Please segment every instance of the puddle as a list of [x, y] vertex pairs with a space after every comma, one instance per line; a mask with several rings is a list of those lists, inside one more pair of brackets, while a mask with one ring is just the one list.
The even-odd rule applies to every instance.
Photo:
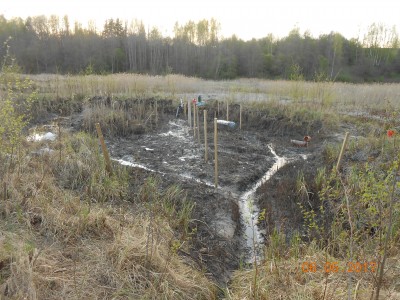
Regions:
[[245, 228], [244, 232], [244, 236], [247, 248], [250, 249], [251, 253], [246, 260], [247, 263], [252, 263], [256, 258], [257, 262], [261, 256], [261, 252], [260, 249], [263, 244], [263, 240], [262, 233], [257, 226], [259, 214], [259, 210], [258, 206], [254, 202], [254, 197], [255, 193], [258, 188], [272, 177], [279, 169], [285, 165], [288, 161], [285, 157], [281, 157], [277, 155], [270, 145], [267, 145], [276, 160], [272, 167], [267, 171], [263, 177], [256, 182], [251, 189], [242, 194], [239, 199], [239, 207], [241, 215]]
[[168, 132], [160, 133], [159, 136], [166, 137], [172, 136], [183, 140], [188, 140], [189, 130], [189, 128], [185, 126], [184, 125], [184, 121], [179, 119], [180, 120], [173, 121], [169, 121], [169, 126], [172, 127], [172, 126], [177, 127], [170, 130]]

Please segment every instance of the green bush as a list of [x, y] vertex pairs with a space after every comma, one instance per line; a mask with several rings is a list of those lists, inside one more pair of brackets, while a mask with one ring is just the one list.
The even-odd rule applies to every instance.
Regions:
[[11, 154], [21, 141], [21, 135], [23, 128], [27, 125], [29, 113], [32, 101], [36, 98], [36, 92], [30, 79], [19, 74], [20, 69], [14, 58], [9, 54], [9, 47], [6, 40], [5, 46], [6, 48], [6, 53], [1, 64], [0, 81], [0, 138], [0, 153], [7, 154]]

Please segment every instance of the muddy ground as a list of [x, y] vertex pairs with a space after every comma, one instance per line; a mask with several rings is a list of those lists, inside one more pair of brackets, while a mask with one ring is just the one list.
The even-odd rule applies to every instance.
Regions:
[[[308, 177], [312, 177], [318, 167], [322, 165], [321, 151], [324, 141], [330, 137], [324, 132], [317, 133], [303, 132], [301, 128], [291, 128], [286, 124], [280, 125], [279, 120], [270, 120], [257, 116], [243, 118], [247, 123], [240, 131], [237, 126], [233, 129], [223, 125], [218, 125], [218, 145], [219, 183], [218, 189], [214, 189], [213, 121], [214, 113], [210, 113], [208, 132], [208, 163], [204, 158], [204, 143], [203, 122], [200, 123], [200, 143], [183, 116], [175, 118], [175, 106], [164, 111], [158, 122], [158, 126], [148, 131], [122, 136], [106, 135], [106, 142], [115, 163], [130, 165], [141, 173], [143, 178], [151, 175], [160, 178], [162, 187], [166, 188], [172, 184], [179, 185], [195, 203], [192, 226], [197, 228], [196, 236], [192, 240], [190, 252], [181, 252], [182, 256], [191, 256], [197, 263], [199, 269], [203, 269], [217, 282], [222, 285], [228, 282], [232, 273], [247, 256], [249, 250], [243, 240], [243, 220], [240, 214], [238, 203], [241, 194], [252, 187], [269, 169], [275, 163], [275, 158], [268, 147], [269, 144], [279, 156], [284, 156], [289, 162], [282, 168], [267, 182], [258, 189], [256, 202], [262, 209], [266, 208], [268, 213], [267, 221], [259, 225], [268, 231], [275, 226], [283, 229], [288, 234], [302, 228], [302, 218], [293, 196], [296, 192], [295, 181], [298, 173], [301, 169]], [[62, 126], [67, 129], [78, 130], [85, 130], [82, 113], [78, 112], [62, 119]], [[312, 135], [312, 141], [308, 148], [295, 148], [290, 143], [290, 139], [301, 139], [306, 134]], [[238, 114], [232, 114], [231, 119], [238, 120]]]

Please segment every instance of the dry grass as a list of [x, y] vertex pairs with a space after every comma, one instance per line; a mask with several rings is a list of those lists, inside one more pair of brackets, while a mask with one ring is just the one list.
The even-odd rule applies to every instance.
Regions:
[[[192, 268], [190, 259], [184, 262], [177, 254], [177, 250], [187, 245], [187, 222], [191, 205], [181, 199], [186, 198], [174, 188], [160, 194], [155, 181], [149, 180], [140, 188], [131, 184], [132, 177], [125, 168], [117, 168], [112, 178], [106, 174], [103, 160], [98, 150], [97, 140], [85, 134], [69, 135], [63, 131], [63, 141], [49, 144], [55, 151], [48, 155], [33, 156], [32, 152], [48, 145], [26, 143], [11, 156], [0, 156], [0, 217], [0, 299], [213, 299], [217, 296], [215, 287], [202, 272]], [[154, 106], [144, 114], [144, 106], [139, 105], [133, 115], [118, 98], [149, 99], [167, 99], [190, 98], [200, 93], [222, 101], [246, 103], [247, 118], [269, 126], [276, 124], [304, 130], [332, 128], [341, 122], [335, 114], [354, 111], [362, 111], [388, 118], [399, 105], [400, 84], [355, 85], [340, 83], [273, 81], [254, 79], [242, 79], [230, 81], [208, 81], [176, 75], [152, 76], [129, 74], [104, 75], [76, 76], [42, 75], [31, 76], [43, 97], [34, 113], [38, 118], [46, 111], [69, 113], [83, 109], [84, 127], [90, 132], [96, 122], [101, 120], [111, 135], [127, 135], [135, 132], [139, 125], [155, 126]], [[325, 254], [314, 245], [297, 245], [295, 250], [282, 244], [282, 249], [266, 249], [268, 259], [259, 266], [254, 290], [254, 270], [240, 270], [235, 273], [232, 284], [226, 293], [226, 299], [343, 299], [347, 297], [346, 274], [338, 273], [324, 274]], [[392, 249], [382, 299], [399, 299], [399, 253]], [[357, 299], [366, 299], [370, 294], [373, 281], [371, 275], [362, 273], [355, 276], [353, 287], [357, 290]], [[318, 271], [314, 273], [302, 273], [301, 264], [305, 261], [317, 261]], [[337, 157], [337, 150], [332, 144], [324, 148], [324, 157], [329, 162]], [[89, 98], [112, 99], [112, 106], [101, 102], [89, 104]], [[330, 257], [329, 261], [338, 261], [342, 267], [345, 261]], [[350, 145], [350, 151], [358, 151], [358, 147]], [[371, 136], [364, 145], [370, 145]], [[373, 147], [379, 147], [379, 140]]]
[[90, 102], [85, 104], [83, 112], [83, 129], [89, 132], [93, 132], [96, 123], [101, 123], [105, 134], [115, 136], [125, 136], [133, 134], [139, 134], [143, 133], [147, 130], [151, 130], [157, 127], [160, 119], [164, 116], [163, 111], [165, 107], [169, 105], [168, 109], [175, 109], [170, 105], [171, 101], [166, 100], [162, 101], [150, 100], [116, 100], [109, 98], [93, 98]]
[[[157, 193], [152, 180], [152, 198], [145, 194], [149, 189], [144, 188], [133, 193], [128, 182], [131, 178], [123, 167], [117, 168], [114, 177], [108, 177], [104, 170], [104, 162], [99, 154], [96, 140], [82, 134], [71, 136], [63, 131], [62, 161], [58, 160], [57, 141], [48, 144], [57, 151], [41, 156], [34, 156], [30, 153], [44, 145], [26, 143], [12, 165], [6, 168], [0, 179], [7, 192], [1, 191], [0, 224], [0, 299], [215, 299], [215, 286], [199, 271], [191, 267], [190, 261], [184, 262], [177, 254], [177, 249], [186, 245], [177, 229], [188, 216], [190, 209], [180, 213], [177, 206], [172, 205], [183, 197], [175, 188], [166, 193]], [[3, 156], [1, 166], [7, 166], [10, 160]], [[150, 202], [144, 203], [144, 198]]]
[[[282, 251], [280, 256], [266, 260], [258, 267], [257, 282], [256, 290], [254, 292], [254, 269], [236, 271], [233, 277], [233, 281], [229, 289], [226, 293], [226, 299], [235, 300], [255, 299], [272, 300], [280, 299], [297, 300], [323, 300], [321, 299], [338, 300], [347, 299], [348, 294], [347, 283], [348, 274], [352, 274], [352, 280], [351, 299], [369, 299], [371, 295], [373, 287], [373, 276], [368, 272], [352, 273], [342, 272], [332, 272], [328, 273], [324, 272], [326, 262], [337, 262], [341, 269], [346, 270], [346, 262], [326, 255], [323, 251], [319, 250], [314, 244], [308, 245], [299, 245], [300, 259], [296, 258], [290, 254], [290, 249], [286, 251]], [[400, 299], [400, 292], [396, 287], [399, 283], [400, 260], [398, 254], [391, 259], [391, 266], [386, 275], [386, 285], [379, 299], [392, 300]], [[305, 262], [315, 262], [317, 267], [315, 272], [304, 272], [301, 265]]]
[[327, 109], [334, 105], [335, 110], [352, 108], [358, 111], [361, 107], [367, 111], [395, 108], [399, 108], [398, 96], [400, 92], [400, 84], [355, 84], [324, 82], [285, 81], [281, 80], [276, 81], [257, 79], [240, 79], [228, 81], [210, 81], [178, 75], [154, 76], [131, 74], [118, 74], [103, 76], [98, 75], [78, 76], [66, 76], [46, 74], [30, 76], [34, 81], [39, 89], [39, 94], [53, 97], [70, 99], [79, 95], [90, 96], [118, 96], [142, 98], [151, 97], [167, 97], [178, 98], [183, 96], [191, 98], [199, 94], [214, 96], [221, 100], [238, 101], [274, 101], [287, 100], [300, 102], [305, 101], [310, 101], [314, 103], [314, 108]]
[[[191, 99], [200, 94], [205, 99], [219, 100], [224, 108], [227, 101], [233, 104], [243, 103], [245, 125], [249, 118], [246, 113], [258, 123], [272, 123], [262, 119], [261, 111], [266, 109], [272, 122], [282, 116], [287, 119], [279, 125], [281, 129], [287, 125], [316, 130], [335, 129], [343, 119], [361, 115], [367, 120], [374, 119], [383, 122], [396, 119], [400, 108], [398, 98], [400, 91], [400, 84], [372, 84], [368, 85], [327, 82], [315, 82], [251, 79], [240, 79], [228, 81], [210, 81], [178, 75], [156, 76], [129, 74], [74, 76], [66, 76], [42, 74], [32, 76], [41, 96], [34, 106], [33, 114], [36, 119], [46, 111], [68, 115], [73, 112], [84, 111], [85, 129], [91, 131], [95, 122], [102, 121], [113, 135], [128, 135], [132, 133], [142, 133], [157, 127], [157, 118], [153, 101], [170, 99], [168, 113], [172, 115], [179, 99]], [[134, 99], [143, 103], [130, 108], [121, 99]], [[109, 104], [105, 105], [99, 101], [90, 101], [96, 97], [100, 99], [111, 99]], [[317, 123], [323, 122], [322, 126], [313, 126]]]

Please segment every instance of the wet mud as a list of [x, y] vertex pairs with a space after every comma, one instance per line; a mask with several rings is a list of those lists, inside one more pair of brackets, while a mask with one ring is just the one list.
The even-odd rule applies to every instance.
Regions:
[[[238, 268], [240, 263], [251, 263], [256, 252], [252, 247], [262, 245], [264, 241], [265, 227], [258, 223], [258, 212], [269, 204], [263, 202], [271, 192], [267, 192], [262, 196], [257, 191], [271, 180], [277, 171], [286, 164], [290, 165], [298, 161], [303, 161], [316, 149], [310, 148], [299, 149], [291, 147], [286, 138], [269, 137], [267, 131], [233, 129], [223, 125], [218, 125], [218, 160], [219, 170], [218, 179], [219, 185], [217, 189], [214, 188], [214, 154], [213, 127], [211, 122], [208, 131], [208, 162], [204, 158], [204, 133], [200, 129], [200, 144], [185, 120], [172, 117], [159, 132], [133, 136], [126, 138], [114, 138], [107, 141], [111, 156], [120, 163], [141, 169], [160, 177], [164, 185], [179, 184], [187, 193], [190, 200], [195, 201], [194, 216], [197, 232], [190, 255], [197, 258], [209, 273], [220, 283], [226, 283], [229, 279], [232, 271]], [[286, 174], [289, 178], [293, 174]], [[259, 181], [266, 175], [263, 181]]]
[[[302, 219], [293, 200], [295, 180], [298, 170], [305, 168], [311, 174], [321, 163], [321, 146], [322, 136], [313, 136], [316, 146], [311, 145], [307, 148], [296, 148], [290, 145], [290, 138], [301, 138], [301, 132], [294, 131], [289, 128], [281, 129], [275, 122], [270, 130], [263, 125], [258, 127], [258, 123], [249, 124], [242, 130], [223, 125], [218, 125], [218, 188], [214, 188], [214, 146], [212, 117], [208, 123], [208, 162], [204, 158], [204, 137], [202, 117], [200, 124], [200, 138], [194, 136], [193, 131], [183, 117], [175, 118], [175, 109], [167, 107], [160, 118], [158, 126], [146, 132], [124, 136], [106, 135], [106, 143], [115, 164], [119, 163], [140, 171], [141, 180], [148, 176], [159, 177], [162, 189], [177, 184], [186, 192], [189, 199], [195, 203], [190, 229], [196, 228], [196, 233], [191, 240], [190, 250], [180, 253], [183, 257], [189, 256], [197, 262], [197, 267], [203, 270], [220, 285], [224, 285], [228, 282], [233, 271], [239, 268], [240, 264], [251, 261], [255, 253], [251, 246], [264, 244], [264, 236], [275, 226], [284, 228], [288, 233], [301, 227]], [[62, 121], [62, 126], [76, 130], [82, 130], [83, 114], [75, 114]], [[264, 222], [258, 222], [258, 212], [267, 209], [268, 216]], [[251, 199], [251, 207], [244, 208], [248, 203]], [[266, 180], [260, 181], [267, 174]]]

